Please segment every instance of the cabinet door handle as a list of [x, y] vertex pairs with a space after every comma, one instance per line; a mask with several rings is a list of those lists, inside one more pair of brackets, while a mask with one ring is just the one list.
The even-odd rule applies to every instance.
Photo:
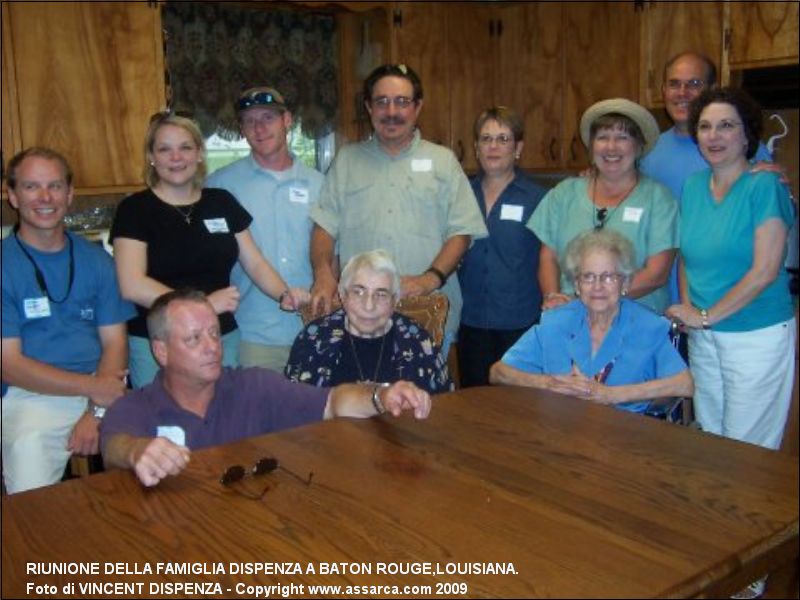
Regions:
[[549, 153], [552, 161], [556, 161], [555, 150], [556, 139], [554, 136], [551, 140], [549, 147]]
[[459, 138], [456, 145], [457, 151], [456, 155], [459, 163], [463, 163], [464, 158], [465, 154], [465, 148], [463, 142]]

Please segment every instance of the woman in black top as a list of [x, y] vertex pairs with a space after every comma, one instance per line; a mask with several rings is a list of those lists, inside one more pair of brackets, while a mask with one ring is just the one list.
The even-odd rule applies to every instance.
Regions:
[[118, 278], [123, 296], [136, 303], [139, 314], [128, 323], [130, 355], [130, 377], [134, 387], [141, 387], [151, 381], [159, 368], [150, 351], [145, 316], [156, 297], [174, 289], [184, 287], [196, 288], [206, 293], [219, 316], [224, 353], [223, 364], [236, 367], [238, 361], [238, 331], [233, 314], [239, 303], [239, 290], [230, 284], [230, 273], [237, 260], [248, 275], [264, 293], [278, 301], [283, 309], [294, 310], [307, 299], [307, 291], [288, 287], [276, 270], [265, 260], [255, 244], [248, 229], [252, 218], [229, 192], [219, 189], [202, 187], [206, 175], [205, 152], [201, 131], [191, 119], [167, 113], [155, 116], [151, 123], [145, 141], [145, 178], [148, 188], [124, 199], [119, 206], [111, 232]]

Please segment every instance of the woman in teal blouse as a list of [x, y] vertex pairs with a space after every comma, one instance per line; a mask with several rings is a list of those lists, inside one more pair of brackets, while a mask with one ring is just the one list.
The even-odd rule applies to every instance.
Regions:
[[714, 89], [703, 93], [693, 104], [690, 125], [692, 134], [711, 168], [692, 175], [684, 185], [681, 206], [681, 304], [670, 307], [667, 314], [689, 327], [689, 359], [696, 386], [694, 408], [698, 422], [705, 431], [776, 449], [780, 444], [790, 404], [795, 365], [795, 325], [787, 275], [783, 267], [787, 251], [787, 235], [795, 214], [788, 190], [773, 172], [750, 172], [748, 160], [755, 155], [762, 127], [761, 109], [741, 89]]

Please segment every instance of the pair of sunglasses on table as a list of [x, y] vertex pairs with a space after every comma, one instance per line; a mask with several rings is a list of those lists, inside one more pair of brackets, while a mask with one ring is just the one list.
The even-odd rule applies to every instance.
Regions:
[[256, 500], [260, 500], [272, 486], [268, 482], [259, 493], [255, 493], [242, 488], [237, 484], [245, 479], [271, 473], [279, 469], [290, 475], [305, 485], [310, 485], [314, 473], [310, 471], [307, 477], [303, 477], [279, 464], [278, 460], [273, 457], [266, 457], [257, 461], [249, 470], [241, 465], [234, 465], [227, 468], [222, 475], [220, 479], [221, 484], [245, 497]]

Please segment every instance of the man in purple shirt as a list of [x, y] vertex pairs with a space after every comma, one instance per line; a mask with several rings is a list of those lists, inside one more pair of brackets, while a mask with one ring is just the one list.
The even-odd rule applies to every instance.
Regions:
[[243, 438], [341, 416], [363, 418], [389, 411], [395, 416], [412, 409], [417, 419], [427, 418], [431, 408], [430, 395], [409, 382], [400, 381], [390, 386], [347, 384], [331, 388], [321, 388], [290, 382], [275, 372], [260, 368], [242, 369], [222, 368], [222, 352], [218, 317], [202, 292], [177, 290], [163, 295], [154, 303], [148, 316], [148, 326], [153, 354], [162, 368], [154, 382], [119, 399], [107, 413], [101, 425], [101, 442], [104, 461], [107, 467], [132, 468], [144, 486], [153, 486], [168, 475], [178, 475], [189, 462], [190, 450], [231, 442]]

